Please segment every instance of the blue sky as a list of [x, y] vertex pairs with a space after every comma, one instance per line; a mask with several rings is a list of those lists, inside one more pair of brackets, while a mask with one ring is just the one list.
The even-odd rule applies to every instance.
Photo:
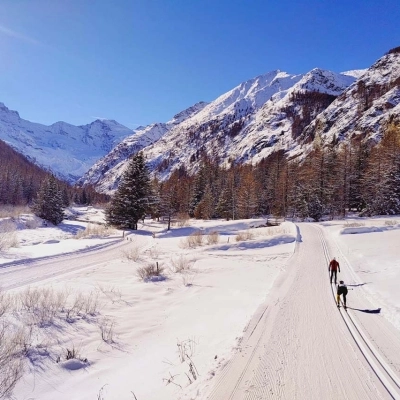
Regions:
[[339, 72], [351, 69], [367, 68], [391, 48], [400, 46], [400, 2], [393, 0], [229, 0], [0, 0], [0, 102], [19, 112], [22, 118], [46, 124], [50, 124], [60, 120], [79, 125], [89, 123], [97, 118], [114, 119], [130, 128], [155, 122], [166, 122], [177, 113], [199, 101], [211, 101], [242, 82], [275, 69], [293, 73], [303, 73], [317, 67]]

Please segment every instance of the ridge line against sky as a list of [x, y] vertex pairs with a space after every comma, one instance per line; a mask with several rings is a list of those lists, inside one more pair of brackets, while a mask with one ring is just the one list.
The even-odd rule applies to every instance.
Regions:
[[400, 45], [400, 4], [393, 0], [383, 0], [378, 3], [364, 0], [345, 1], [307, 0], [302, 1], [282, 0], [278, 2], [229, 0], [199, 1], [175, 0], [167, 2], [163, 0], [119, 0], [112, 3], [106, 0], [52, 0], [3, 0], [0, 5], [0, 99], [8, 108], [18, 111], [22, 118], [48, 125], [60, 121], [78, 125], [88, 124], [97, 118], [114, 120], [131, 128], [156, 122], [166, 122], [179, 112], [200, 101], [209, 102], [243, 82], [273, 70], [280, 70], [292, 74], [306, 73], [316, 67], [337, 72], [367, 68], [392, 48]]

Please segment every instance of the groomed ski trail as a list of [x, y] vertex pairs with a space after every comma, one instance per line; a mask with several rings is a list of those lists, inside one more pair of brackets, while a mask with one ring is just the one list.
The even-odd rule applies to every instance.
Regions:
[[[295, 252], [288, 264], [286, 271], [282, 274], [265, 302], [259, 309], [250, 323], [241, 342], [239, 350], [216, 377], [207, 395], [208, 400], [229, 400], [294, 399], [302, 400], [317, 399], [400, 399], [400, 392], [393, 382], [385, 386], [386, 380], [382, 378], [360, 349], [359, 345], [352, 335], [335, 303], [332, 288], [329, 283], [328, 272], [329, 250], [333, 245], [328, 244], [317, 225], [304, 223], [298, 225], [300, 231]], [[350, 293], [348, 304], [353, 304]]]

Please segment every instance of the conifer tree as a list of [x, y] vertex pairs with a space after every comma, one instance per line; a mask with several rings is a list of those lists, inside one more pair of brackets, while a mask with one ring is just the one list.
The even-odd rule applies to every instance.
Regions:
[[149, 172], [146, 166], [143, 154], [139, 152], [131, 158], [123, 175], [121, 181], [115, 194], [112, 198], [110, 206], [106, 211], [106, 219], [109, 224], [123, 228], [137, 230], [137, 224], [140, 219], [143, 219], [150, 206], [150, 197], [151, 197]]
[[33, 205], [32, 209], [35, 214], [39, 217], [44, 219], [56, 225], [62, 222], [64, 218], [64, 208], [62, 192], [60, 189], [56, 179], [52, 174], [51, 176], [44, 181], [39, 189], [37, 197]]

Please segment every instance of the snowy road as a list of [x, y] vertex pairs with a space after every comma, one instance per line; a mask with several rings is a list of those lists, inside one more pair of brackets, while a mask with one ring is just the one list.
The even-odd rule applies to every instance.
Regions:
[[4, 264], [0, 268], [0, 285], [3, 290], [9, 290], [19, 288], [41, 282], [51, 279], [57, 276], [68, 274], [80, 270], [98, 265], [105, 264], [110, 261], [121, 257], [125, 247], [129, 246], [130, 242], [126, 240], [117, 239], [116, 241], [108, 242], [103, 245], [71, 253], [45, 257], [42, 259], [33, 259], [21, 260]]
[[333, 291], [328, 280], [328, 260], [334, 255], [344, 256], [331, 238], [325, 238], [317, 225], [299, 224], [299, 235], [295, 253], [288, 263], [287, 270], [274, 287], [267, 300], [259, 309], [247, 328], [238, 352], [221, 372], [207, 398], [211, 400], [302, 399], [400, 399], [400, 334], [374, 308], [365, 297], [350, 264], [345, 262], [341, 264], [342, 272], [340, 277], [347, 282], [354, 282], [348, 296], [348, 315], [342, 309], [338, 310], [334, 302]]

